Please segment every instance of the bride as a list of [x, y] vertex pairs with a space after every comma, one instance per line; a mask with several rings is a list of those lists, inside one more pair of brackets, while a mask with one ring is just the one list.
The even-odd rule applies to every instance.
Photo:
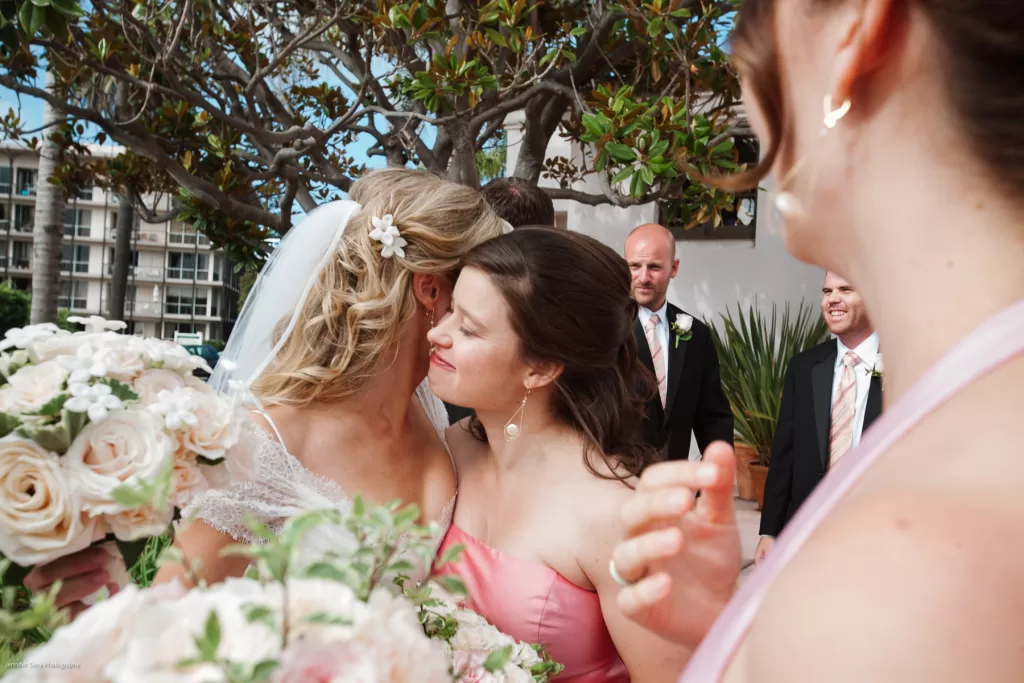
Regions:
[[[185, 513], [194, 519], [182, 528], [174, 542], [190, 563], [198, 559], [202, 579], [213, 583], [245, 572], [247, 557], [221, 557], [221, 549], [235, 542], [257, 542], [242, 519], [250, 514], [277, 531], [286, 518], [304, 510], [344, 506], [352, 492], [379, 504], [396, 499], [419, 505], [424, 521], [439, 521], [438, 544], [447, 529], [455, 501], [457, 477], [443, 436], [448, 421], [443, 404], [429, 392], [426, 383], [430, 349], [425, 335], [448, 307], [458, 260], [469, 249], [508, 230], [477, 191], [420, 171], [392, 168], [370, 172], [351, 187], [350, 199], [319, 207], [284, 237], [250, 294], [210, 384], [224, 390], [230, 378], [247, 384], [260, 407], [247, 427], [258, 442], [256, 479], [221, 490], [210, 490]], [[58, 605], [81, 609], [80, 600], [110, 582], [103, 550], [91, 549], [34, 569], [25, 582], [35, 592], [63, 579]], [[168, 563], [158, 572], [156, 583], [186, 577], [183, 566]], [[331, 539], [322, 537], [310, 551], [330, 548]]]

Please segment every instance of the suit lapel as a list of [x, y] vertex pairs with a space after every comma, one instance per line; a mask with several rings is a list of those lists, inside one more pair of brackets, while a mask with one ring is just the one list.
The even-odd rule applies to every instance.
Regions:
[[882, 408], [882, 382], [880, 377], [875, 376], [871, 378], [865, 414], [864, 427], [865, 432], [869, 425], [880, 415]]
[[837, 351], [837, 346], [833, 344], [829, 353], [814, 366], [811, 372], [816, 430], [818, 438], [819, 452], [823, 469], [827, 469], [829, 437], [831, 414], [831, 397]]
[[[674, 335], [670, 328], [668, 338], [669, 347], [666, 351], [669, 361], [666, 393], [665, 420], [671, 415], [675, 399], [680, 383], [688, 345], [689, 342], [680, 340], [677, 346]], [[681, 311], [670, 304], [667, 309], [668, 320], [665, 325], [669, 325]]]

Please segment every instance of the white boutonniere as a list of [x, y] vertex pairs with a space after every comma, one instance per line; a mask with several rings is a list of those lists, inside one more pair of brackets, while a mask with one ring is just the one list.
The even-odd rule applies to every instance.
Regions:
[[877, 355], [875, 363], [872, 367], [867, 369], [868, 374], [873, 378], [878, 377], [882, 383], [883, 390], [884, 388], [884, 366], [882, 353], [880, 351]]
[[678, 348], [679, 341], [689, 341], [692, 337], [693, 317], [685, 313], [681, 313], [676, 316], [675, 322], [671, 324], [670, 328], [674, 335], [674, 348]]

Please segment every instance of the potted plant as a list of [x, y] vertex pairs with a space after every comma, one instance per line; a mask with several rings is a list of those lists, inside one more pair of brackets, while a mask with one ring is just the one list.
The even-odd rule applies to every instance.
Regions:
[[721, 326], [708, 322], [719, 359], [723, 387], [731, 405], [735, 426], [738, 494], [740, 498], [757, 501], [759, 509], [763, 502], [764, 488], [787, 366], [791, 357], [820, 343], [827, 335], [827, 328], [816, 307], [802, 302], [795, 315], [791, 314], [790, 305], [786, 305], [779, 320], [776, 305], [772, 306], [770, 318], [753, 306], [744, 314], [738, 307], [735, 316], [728, 310], [721, 316]]

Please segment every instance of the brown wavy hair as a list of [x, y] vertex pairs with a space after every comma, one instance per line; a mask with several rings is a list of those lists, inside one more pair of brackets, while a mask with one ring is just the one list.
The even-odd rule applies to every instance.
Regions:
[[[424, 171], [391, 167], [366, 174], [353, 185], [349, 194], [363, 209], [347, 226], [334, 257], [324, 269], [307, 298], [296, 327], [270, 365], [253, 384], [253, 391], [264, 404], [302, 406], [315, 401], [339, 400], [356, 392], [386, 363], [394, 360], [403, 323], [417, 313], [411, 282], [415, 273], [441, 275], [453, 280], [461, 257], [472, 248], [502, 233], [506, 224], [492, 211], [479, 192]], [[382, 258], [380, 243], [369, 238], [372, 218], [390, 214], [406, 242], [405, 257]]]
[[[973, 156], [990, 169], [992, 178], [1011, 192], [1019, 192], [1024, 186], [1024, 68], [1024, 7], [1020, 0], [907, 0], [922, 11], [931, 25], [938, 42], [935, 58], [942, 63], [948, 97]], [[775, 21], [776, 0], [746, 0], [741, 8], [732, 40], [735, 61], [744, 75], [746, 88], [754, 94], [768, 127], [768, 147], [760, 164], [747, 172], [706, 180], [723, 189], [740, 190], [755, 187], [767, 175], [780, 153], [792, 144], [792, 118], [786, 107], [781, 84]], [[809, 0], [813, 6], [822, 7], [837, 5], [848, 0]]]
[[[659, 453], [642, 441], [643, 399], [636, 389], [655, 386], [653, 375], [639, 362], [633, 329], [639, 308], [631, 296], [631, 274], [625, 261], [615, 251], [586, 235], [547, 228], [523, 228], [474, 248], [463, 260], [463, 266], [475, 268], [487, 274], [500, 292], [509, 309], [510, 322], [518, 338], [521, 357], [528, 362], [548, 362], [564, 368], [555, 382], [554, 403], [555, 418], [577, 430], [585, 439], [584, 462], [594, 476], [624, 481], [639, 474]], [[474, 417], [469, 428], [478, 439], [488, 440], [482, 424]], [[604, 460], [612, 474], [601, 473], [594, 465], [594, 453]]]

